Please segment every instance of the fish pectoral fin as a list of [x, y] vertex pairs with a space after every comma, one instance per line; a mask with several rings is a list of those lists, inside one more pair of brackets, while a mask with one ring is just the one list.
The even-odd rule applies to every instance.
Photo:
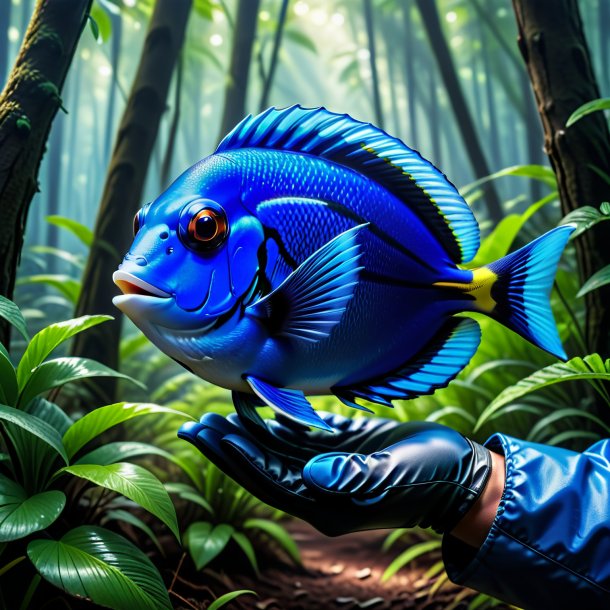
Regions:
[[318, 341], [328, 336], [335, 325], [339, 323], [359, 281], [361, 248], [357, 241], [357, 234], [368, 225], [363, 224], [354, 227], [338, 235], [311, 255], [290, 274], [274, 291], [247, 307], [247, 313], [267, 322], [270, 329], [274, 334], [314, 341]]
[[333, 430], [314, 410], [312, 406], [300, 390], [284, 388], [278, 388], [253, 376], [245, 376], [246, 380], [256, 395], [264, 401], [264, 403], [276, 410], [280, 411], [293, 420], [305, 425], [318, 428], [332, 432]]

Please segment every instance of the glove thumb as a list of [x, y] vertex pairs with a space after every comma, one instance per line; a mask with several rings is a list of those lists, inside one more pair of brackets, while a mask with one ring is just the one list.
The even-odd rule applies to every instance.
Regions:
[[384, 453], [378, 453], [371, 455], [366, 455], [355, 453], [347, 453], [336, 452], [322, 454], [311, 459], [305, 466], [303, 470], [303, 479], [308, 488], [315, 492], [338, 494], [353, 494], [357, 492], [371, 493], [377, 485], [375, 480], [374, 473], [379, 461], [384, 459]]

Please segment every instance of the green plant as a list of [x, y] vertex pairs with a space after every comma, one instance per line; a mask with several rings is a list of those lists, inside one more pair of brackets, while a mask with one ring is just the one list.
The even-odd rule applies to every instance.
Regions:
[[[147, 556], [128, 539], [98, 524], [121, 515], [116, 509], [129, 500], [128, 507], [138, 506], [159, 519], [179, 538], [178, 522], [171, 498], [159, 479], [147, 469], [124, 460], [146, 453], [158, 453], [172, 459], [169, 455], [143, 443], [112, 443], [91, 450], [91, 444], [113, 426], [144, 415], [167, 413], [183, 418], [187, 415], [153, 404], [118, 403], [96, 409], [74, 422], [54, 403], [39, 396], [43, 393], [71, 382], [94, 376], [127, 377], [94, 361], [80, 358], [48, 358], [52, 351], [74, 335], [107, 320], [109, 316], [84, 316], [45, 327], [30, 340], [18, 366], [14, 367], [6, 350], [0, 346], [0, 430], [2, 436], [0, 470], [0, 541], [3, 545], [0, 578], [11, 578], [11, 571], [23, 569], [29, 558], [31, 584], [22, 598], [21, 608], [27, 608], [42, 578], [69, 594], [90, 599], [96, 603], [114, 608], [171, 608], [168, 594], [160, 574]], [[0, 297], [0, 314], [23, 331], [24, 322], [20, 311]], [[128, 513], [131, 523], [147, 532], [147, 525], [135, 514]]]

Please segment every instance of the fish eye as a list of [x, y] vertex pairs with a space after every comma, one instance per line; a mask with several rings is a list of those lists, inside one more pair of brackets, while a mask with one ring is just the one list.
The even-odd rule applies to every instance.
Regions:
[[180, 233], [183, 242], [191, 249], [202, 251], [208, 251], [216, 248], [223, 243], [228, 234], [228, 223], [224, 209], [211, 200], [200, 200], [189, 205], [181, 214]]

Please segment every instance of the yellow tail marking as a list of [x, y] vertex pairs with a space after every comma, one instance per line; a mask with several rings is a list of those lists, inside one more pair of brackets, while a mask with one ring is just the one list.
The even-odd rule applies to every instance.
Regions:
[[435, 282], [434, 286], [453, 288], [461, 291], [474, 297], [476, 303], [480, 311], [487, 313], [491, 313], [494, 309], [496, 305], [496, 301], [491, 297], [491, 289], [497, 278], [497, 275], [487, 267], [481, 267], [473, 270], [473, 278], [470, 283], [448, 282]]

